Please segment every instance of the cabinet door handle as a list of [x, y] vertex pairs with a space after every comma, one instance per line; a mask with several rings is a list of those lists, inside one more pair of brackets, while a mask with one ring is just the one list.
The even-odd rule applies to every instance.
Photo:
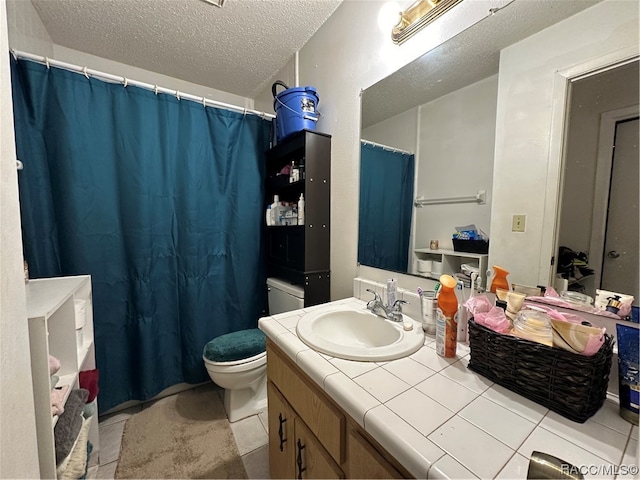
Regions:
[[279, 447], [281, 452], [282, 452], [284, 448], [283, 447], [284, 443], [288, 440], [285, 438], [283, 438], [283, 423], [287, 421], [286, 418], [283, 418], [282, 413], [279, 413], [279, 426], [278, 433], [280, 441], [280, 445]]
[[297, 476], [298, 480], [302, 480], [302, 473], [307, 469], [302, 467], [302, 451], [305, 447], [306, 446], [302, 444], [300, 439], [298, 439], [297, 442], [298, 453], [297, 454], [297, 462], [298, 474]]

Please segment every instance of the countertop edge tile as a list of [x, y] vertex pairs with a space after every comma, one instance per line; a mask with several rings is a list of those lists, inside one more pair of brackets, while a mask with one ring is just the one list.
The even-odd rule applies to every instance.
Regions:
[[288, 331], [281, 334], [277, 337], [276, 342], [280, 348], [282, 348], [292, 360], [296, 361], [297, 354], [305, 350], [310, 350], [310, 347], [309, 347], [301, 341], [299, 339], [294, 333]]
[[442, 480], [467, 479], [477, 479], [478, 477], [449, 455], [446, 454], [432, 464], [428, 472], [427, 479]]
[[259, 319], [258, 324], [258, 328], [261, 330], [274, 341], [277, 343], [277, 337], [282, 334], [289, 331], [272, 317], [264, 317]]
[[324, 388], [324, 383], [327, 376], [339, 372], [332, 364], [315, 351], [311, 349], [298, 352], [296, 359], [296, 363], [314, 380], [321, 386]]
[[382, 403], [357, 384], [342, 372], [337, 372], [326, 377], [324, 381], [324, 389], [334, 400], [339, 405], [362, 427], [364, 427], [364, 418], [367, 411], [381, 404]]
[[[366, 412], [364, 429], [370, 434], [397, 460], [416, 478], [428, 478], [428, 473], [431, 465], [446, 453], [434, 443], [428, 439], [397, 415], [390, 409], [384, 405], [380, 405]], [[394, 425], [391, 430], [388, 425]]]

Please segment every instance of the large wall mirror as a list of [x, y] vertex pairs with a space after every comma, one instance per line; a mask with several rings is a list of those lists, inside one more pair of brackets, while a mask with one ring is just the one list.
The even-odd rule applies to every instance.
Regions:
[[558, 270], [565, 279], [565, 288], [596, 298], [596, 289], [633, 295], [638, 300], [639, 283], [638, 279], [639, 251], [638, 225], [639, 172], [639, 63], [637, 59], [621, 63], [572, 81], [569, 87], [567, 124], [558, 227]]
[[[397, 150], [414, 155], [415, 169], [413, 200], [424, 198], [426, 205], [417, 208], [412, 202], [409, 234], [403, 233], [407, 256], [395, 269], [400, 272], [425, 275], [418, 272], [419, 249], [428, 249], [432, 240], [438, 240], [440, 249], [453, 250], [451, 237], [456, 227], [473, 224], [491, 238], [491, 209], [493, 178], [501, 173], [494, 171], [496, 112], [500, 51], [599, 2], [578, 0], [556, 1], [550, 9], [548, 2], [516, 0], [388, 77], [364, 90], [362, 97], [362, 123], [361, 138], [368, 144], [378, 145], [380, 149]], [[570, 201], [576, 199], [574, 188], [586, 188], [580, 178], [583, 172], [568, 167], [563, 176], [563, 193], [560, 209], [562, 221], [558, 231], [576, 231], [566, 223], [572, 221]], [[577, 252], [587, 251], [595, 247], [566, 239], [559, 232], [559, 246], [565, 244]], [[590, 93], [581, 93], [581, 99], [571, 104], [584, 110], [589, 94], [596, 103], [600, 97], [591, 88]], [[360, 231], [384, 230], [387, 223], [380, 212], [376, 225], [360, 225]], [[390, 189], [389, 178], [384, 178], [372, 189], [382, 196]], [[358, 261], [365, 265], [390, 269], [377, 263], [375, 256], [360, 256]], [[589, 267], [599, 271], [593, 278], [599, 282], [601, 266], [595, 258]], [[603, 215], [590, 210], [589, 227]], [[573, 81], [573, 90], [590, 90]], [[636, 105], [638, 88], [636, 65], [635, 81]], [[628, 232], [635, 235], [637, 256], [637, 228]], [[372, 215], [361, 215], [369, 223]], [[452, 262], [448, 268], [455, 268], [459, 265]], [[368, 164], [361, 162], [363, 173]], [[368, 205], [361, 205], [361, 213]], [[378, 248], [384, 248], [384, 240]]]

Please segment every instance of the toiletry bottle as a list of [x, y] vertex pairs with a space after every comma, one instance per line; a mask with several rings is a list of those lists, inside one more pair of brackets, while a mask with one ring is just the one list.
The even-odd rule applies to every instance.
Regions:
[[271, 226], [272, 225], [271, 210], [271, 205], [268, 205], [266, 211], [266, 224], [267, 226]]
[[271, 225], [279, 225], [278, 220], [279, 222], [279, 218], [281, 206], [279, 198], [279, 195], [274, 195], [274, 201], [271, 207]]
[[494, 273], [494, 277], [490, 286], [490, 293], [496, 293], [496, 289], [499, 288], [506, 290], [510, 290], [508, 281], [507, 280], [508, 271], [498, 266], [493, 265]]
[[300, 196], [298, 203], [298, 225], [304, 225], [305, 223], [305, 202], [303, 193], [301, 193]]
[[[469, 315], [467, 309], [463, 306], [458, 304], [457, 317], [457, 342], [461, 343], [468, 344], [468, 321]], [[463, 284], [460, 280], [457, 285], [457, 290], [462, 292], [463, 288]]]
[[389, 308], [393, 307], [395, 303], [396, 299], [397, 285], [397, 280], [392, 278], [387, 280], [387, 304]]
[[294, 183], [299, 181], [299, 168], [295, 166], [295, 165], [294, 161], [291, 162], [290, 177], [290, 183]]
[[440, 286], [438, 297], [438, 310], [439, 308], [438, 320], [436, 324], [436, 353], [444, 357], [455, 357], [457, 344], [457, 325], [456, 318], [458, 307], [458, 301], [455, 292], [457, 281], [451, 276], [446, 274], [441, 276], [439, 280]]

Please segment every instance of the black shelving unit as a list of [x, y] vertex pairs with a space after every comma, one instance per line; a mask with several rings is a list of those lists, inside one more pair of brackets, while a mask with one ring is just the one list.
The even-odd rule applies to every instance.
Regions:
[[[281, 278], [304, 287], [306, 307], [330, 301], [330, 200], [331, 136], [308, 130], [303, 130], [294, 134], [266, 152], [266, 169], [265, 208], [272, 203], [275, 195], [279, 196], [280, 201], [297, 203], [301, 193], [305, 196], [305, 225], [267, 226], [267, 267], [269, 276]], [[300, 181], [289, 183], [288, 175], [278, 175], [286, 165], [291, 165], [292, 161], [300, 168]]]

